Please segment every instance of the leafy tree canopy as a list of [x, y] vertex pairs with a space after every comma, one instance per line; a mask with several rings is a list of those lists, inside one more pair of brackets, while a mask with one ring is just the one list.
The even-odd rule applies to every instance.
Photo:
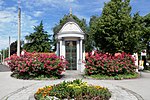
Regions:
[[135, 50], [139, 42], [139, 37], [141, 33], [142, 32], [138, 30], [140, 30], [142, 26], [140, 23], [140, 19], [137, 13], [137, 15], [136, 15], [132, 18], [130, 14], [131, 12], [131, 6], [129, 5], [130, 1], [131, 0], [112, 0], [106, 4], [105, 2], [105, 5], [103, 9], [102, 15], [93, 23], [90, 26], [93, 33], [93, 38], [95, 42], [95, 45], [96, 47], [104, 52], [108, 52], [113, 54], [117, 52], [121, 52], [123, 51], [129, 53], [133, 53]]
[[147, 15], [143, 17], [143, 22], [145, 26], [144, 33], [142, 36], [143, 43], [147, 45], [146, 49], [147, 47], [147, 53], [149, 57], [150, 60], [150, 13], [148, 14]]
[[95, 43], [93, 35], [94, 35], [96, 28], [96, 24], [95, 23], [97, 22], [98, 18], [98, 16], [92, 16], [90, 19], [89, 26], [87, 32], [87, 38], [85, 42], [86, 46], [85, 44], [85, 51], [88, 52], [93, 51], [91, 50], [95, 49]]
[[[15, 41], [14, 42], [10, 44], [10, 55], [16, 54], [17, 52], [17, 40]], [[23, 45], [24, 41], [21, 41], [21, 45]], [[22, 47], [20, 46], [21, 51], [22, 49]]]
[[143, 38], [145, 43], [150, 42], [150, 13], [148, 14], [147, 15], [143, 17], [143, 20], [145, 27]]
[[36, 32], [34, 32], [29, 35], [25, 36], [25, 39], [29, 42], [27, 43], [22, 47], [27, 51], [30, 52], [36, 51], [37, 52], [49, 52], [51, 47], [50, 44], [51, 40], [49, 39], [50, 35], [48, 35], [48, 32], [44, 30], [44, 27], [42, 21], [41, 21], [40, 25], [36, 26], [34, 26], [34, 31]]

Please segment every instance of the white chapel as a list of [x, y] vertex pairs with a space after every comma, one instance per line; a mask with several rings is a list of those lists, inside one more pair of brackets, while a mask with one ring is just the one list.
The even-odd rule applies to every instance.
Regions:
[[83, 72], [85, 68], [84, 65], [83, 60], [85, 60], [85, 47], [83, 43], [83, 41], [85, 38], [85, 34], [73, 18], [71, 13], [70, 16], [67, 20], [66, 22], [55, 36], [55, 38], [57, 41], [57, 45], [56, 52], [58, 56], [64, 56], [64, 58], [68, 61], [69, 65], [68, 63], [68, 68], [65, 70], [76, 70], [82, 72]]

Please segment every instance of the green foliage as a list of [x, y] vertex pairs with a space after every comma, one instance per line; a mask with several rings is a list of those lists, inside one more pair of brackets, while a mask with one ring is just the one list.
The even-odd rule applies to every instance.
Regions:
[[[10, 44], [10, 55], [16, 54], [17, 52], [17, 40], [15, 41], [14, 42]], [[21, 41], [21, 45], [23, 45], [24, 41]], [[20, 46], [21, 51], [20, 49], [21, 52], [22, 48], [21, 46]]]
[[17, 53], [17, 39], [15, 42], [11, 43], [10, 48], [10, 55], [12, 55]]
[[86, 55], [85, 72], [88, 75], [97, 75], [97, 74], [109, 76], [114, 76], [128, 74], [134, 74], [135, 72], [135, 68], [136, 70], [137, 66], [135, 66], [134, 62], [134, 58], [132, 58], [132, 56], [128, 54], [124, 53], [121, 54], [117, 56], [113, 56], [109, 54], [106, 54], [95, 52], [93, 56], [91, 53], [87, 56]]
[[141, 40], [143, 34], [144, 34], [143, 30], [145, 29], [144, 26], [142, 17], [138, 15], [140, 14], [136, 13], [132, 18], [132, 24], [131, 22], [127, 35], [126, 33], [126, 38], [124, 38], [123, 44], [124, 42], [122, 50], [128, 53], [133, 54], [135, 52], [140, 52], [144, 47], [142, 46], [145, 46]]
[[[2, 55], [2, 60], [3, 58], [4, 56], [4, 59], [8, 57], [8, 51], [9, 51], [7, 47], [6, 49], [2, 49], [0, 52]], [[0, 56], [1, 58], [1, 54]], [[1, 60], [1, 59], [0, 58], [0, 60]]]
[[150, 41], [150, 13], [148, 14], [147, 15], [143, 17], [143, 20], [145, 27], [143, 38], [145, 40], [142, 40], [146, 43]]
[[148, 57], [150, 60], [150, 13], [148, 14], [147, 15], [143, 17], [143, 22], [145, 26], [144, 33], [142, 36], [142, 41], [145, 45], [146, 43], [147, 48], [146, 46]]
[[35, 26], [34, 29], [35, 32], [34, 32], [29, 35], [25, 36], [25, 39], [29, 42], [27, 43], [22, 47], [27, 51], [30, 52], [35, 52], [33, 51], [40, 52], [49, 52], [51, 48], [50, 44], [51, 40], [49, 39], [50, 35], [48, 35], [46, 31], [45, 32], [44, 27], [42, 21], [41, 22], [39, 26]]
[[109, 99], [111, 96], [111, 94], [108, 89], [100, 86], [89, 85], [85, 82], [82, 82], [82, 80], [76, 79], [76, 80], [65, 82], [64, 80], [62, 83], [51, 86], [47, 86], [42, 88], [39, 88], [37, 92], [36, 91], [35, 96], [36, 100], [41, 100], [41, 98], [44, 99], [50, 97], [56, 98], [58, 99], [62, 99], [60, 100], [64, 99], [71, 100], [69, 99], [84, 100], [109, 100]]
[[87, 35], [85, 43], [85, 51], [88, 52], [93, 51], [91, 50], [95, 49], [95, 45], [94, 36], [93, 36], [95, 32], [96, 28], [96, 26], [95, 22], [97, 22], [98, 18], [97, 16], [92, 16], [89, 23], [90, 28], [89, 26], [88, 28], [87, 32], [88, 30]]
[[[139, 37], [141, 33], [142, 26], [140, 23], [140, 19], [138, 15], [136, 15], [132, 18], [130, 14], [131, 10], [131, 8], [129, 4], [130, 2], [130, 0], [112, 0], [106, 4], [105, 5], [103, 9], [102, 15], [93, 23], [91, 23], [90, 28], [91, 26], [90, 30], [92, 30], [93, 34], [93, 38], [95, 42], [95, 47], [96, 47], [104, 52], [108, 52], [113, 54], [117, 52], [121, 52], [123, 51], [128, 53], [132, 53], [137, 50], [136, 49], [138, 46], [139, 48], [138, 44], [140, 40], [139, 41]], [[131, 49], [132, 47], [132, 51]]]
[[109, 79], [116, 80], [129, 79], [138, 78], [139, 76], [139, 74], [138, 73], [135, 73], [131, 74], [126, 74], [122, 75], [110, 76], [98, 74], [96, 75], [89, 75], [91, 76], [85, 75], [86, 78], [92, 79], [91, 78], [95, 79], [108, 80], [106, 79], [111, 80]]

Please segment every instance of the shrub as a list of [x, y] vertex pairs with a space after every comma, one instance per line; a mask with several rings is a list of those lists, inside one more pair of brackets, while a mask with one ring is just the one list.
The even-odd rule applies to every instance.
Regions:
[[16, 54], [11, 56], [10, 58], [6, 59], [7, 61], [8, 59], [8, 64], [12, 72], [20, 76], [26, 77], [27, 78], [32, 77], [45, 76], [49, 77], [56, 76], [62, 75], [61, 74], [64, 70], [66, 67], [67, 62], [62, 58], [64, 57], [59, 57], [54, 54], [51, 55], [45, 54], [31, 53], [25, 52], [25, 54], [20, 56], [19, 58]]
[[85, 73], [88, 75], [94, 75], [98, 74], [110, 76], [116, 76], [122, 74], [134, 74], [135, 72], [135, 68], [136, 70], [137, 66], [135, 66], [134, 59], [131, 55], [124, 53], [119, 54], [121, 55], [114, 56], [109, 54], [99, 53], [96, 51], [95, 52], [92, 56], [91, 52], [90, 54], [86, 56], [85, 69]]
[[37, 92], [36, 91], [35, 96], [36, 100], [46, 100], [44, 99], [52, 97], [54, 98], [61, 99], [65, 99], [70, 100], [68, 99], [83, 100], [109, 100], [109, 99], [111, 96], [111, 94], [108, 89], [100, 86], [89, 85], [85, 82], [82, 82], [82, 80], [77, 79], [72, 81], [66, 82], [65, 81], [59, 84], [58, 84], [51, 86], [46, 86], [42, 88], [39, 88]]

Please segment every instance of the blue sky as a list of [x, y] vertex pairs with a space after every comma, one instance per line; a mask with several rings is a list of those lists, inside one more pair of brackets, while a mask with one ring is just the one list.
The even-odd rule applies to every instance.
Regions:
[[[64, 15], [69, 13], [70, 6], [72, 9], [73, 14], [80, 18], [84, 18], [89, 22], [91, 16], [94, 15], [100, 15], [102, 11], [104, 4], [104, 2], [107, 2], [111, 0], [20, 0], [21, 4], [20, 5], [22, 11], [21, 18], [22, 18], [21, 23], [21, 28], [22, 26], [21, 33], [21, 39], [24, 40], [24, 38], [27, 34], [28, 35], [33, 32], [33, 26], [39, 25], [40, 21], [43, 20], [44, 28], [49, 34], [53, 34], [52, 29], [59, 21]], [[17, 40], [17, 12], [18, 0], [0, 0], [0, 50], [8, 47], [8, 38], [10, 35], [11, 39], [11, 43]], [[139, 12], [141, 16], [143, 16], [149, 13], [150, 13], [150, 1], [148, 0], [131, 0], [130, 6], [131, 4], [132, 8], [132, 14], [136, 12]]]

